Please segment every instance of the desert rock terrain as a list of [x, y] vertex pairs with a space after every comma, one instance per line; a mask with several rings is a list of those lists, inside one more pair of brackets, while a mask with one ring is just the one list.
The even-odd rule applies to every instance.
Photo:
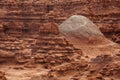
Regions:
[[120, 80], [120, 22], [120, 0], [0, 0], [0, 80], [58, 80]]

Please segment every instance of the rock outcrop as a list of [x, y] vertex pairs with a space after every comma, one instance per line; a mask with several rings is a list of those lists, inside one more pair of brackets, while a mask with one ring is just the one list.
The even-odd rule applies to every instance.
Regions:
[[0, 71], [0, 80], [7, 80], [5, 76], [5, 73], [4, 73]]
[[[4, 0], [0, 1], [0, 5], [1, 13], [0, 21], [5, 22], [9, 22], [13, 21], [18, 22], [29, 22], [42, 23], [48, 20], [49, 16], [49, 12], [53, 11], [54, 13], [55, 19], [54, 17], [55, 22], [59, 23], [63, 22], [66, 18], [71, 16], [75, 14], [80, 15], [86, 16], [87, 17], [91, 19], [94, 23], [98, 25], [98, 26], [105, 35], [105, 36], [118, 43], [119, 43], [119, 30], [118, 30], [120, 25], [119, 22], [120, 21], [119, 19], [120, 9], [118, 3], [120, 3], [120, 1], [118, 0], [105, 0], [107, 1], [102, 0], [98, 1], [99, 0], [90, 0], [92, 1], [87, 0], [83, 1], [79, 0], [71, 0], [67, 1], [61, 0], [57, 0], [47, 1], [49, 0], [41, 1], [34, 1], [34, 2], [29, 0], [25, 1], [19, 1], [21, 0], [16, 1], [12, 0], [8, 1], [2, 1]], [[34, 5], [31, 4], [33, 3]], [[117, 32], [116, 30], [117, 28]], [[112, 6], [109, 6], [110, 5]]]
[[[6, 80], [6, 78], [9, 80], [14, 80], [18, 79], [23, 80], [39, 80], [37, 79], [44, 80], [42, 79], [49, 80], [106, 80], [115, 80], [120, 79], [120, 53], [120, 49], [119, 44], [115, 44], [115, 43], [108, 45], [105, 43], [109, 43], [109, 40], [105, 39], [104, 35], [100, 32], [103, 32], [107, 38], [111, 38], [115, 42], [119, 43], [119, 34], [120, 10], [119, 0], [0, 0], [0, 71], [4, 71], [6, 73], [0, 72], [0, 80]], [[62, 28], [57, 26], [68, 18], [71, 17], [69, 21], [71, 23], [66, 25], [66, 26]], [[68, 40], [71, 36], [79, 39], [77, 43], [76, 40], [72, 40], [73, 43], [74, 41], [79, 45], [78, 48]], [[70, 36], [63, 36], [59, 33], [63, 33], [70, 34]], [[86, 46], [82, 41], [86, 41], [87, 42]], [[93, 45], [87, 43], [89, 43], [95, 44]], [[97, 45], [98, 42], [101, 45]], [[107, 55], [105, 54], [113, 54], [111, 55]], [[84, 15], [82, 16], [77, 16], [79, 15]], [[81, 42], [83, 44], [78, 44]], [[78, 15], [74, 16], [71, 15]], [[88, 17], [89, 19], [85, 18]], [[103, 54], [105, 55], [98, 55]]]
[[[24, 31], [28, 31], [26, 32], [23, 31], [25, 26], [24, 25], [21, 29], [17, 28], [20, 32], [13, 28], [8, 25], [8, 30], [10, 31], [5, 31], [5, 33], [0, 35], [0, 62], [9, 62], [8, 59], [11, 59], [12, 62], [11, 62], [24, 64], [25, 63], [32, 63], [31, 61], [35, 62], [36, 63], [45, 63], [46, 68], [53, 65], [54, 64], [59, 64], [64, 63], [64, 60], [68, 61], [68, 62], [72, 60], [70, 57], [76, 54], [82, 55], [82, 53], [80, 49], [77, 49], [71, 44], [65, 38], [60, 35], [59, 36], [59, 31], [57, 23], [51, 22], [47, 23], [45, 23], [39, 27], [37, 31], [33, 31], [32, 30], [31, 27], [27, 26], [28, 29]], [[32, 33], [30, 32], [32, 31]], [[14, 32], [15, 31], [17, 32]], [[34, 58], [31, 58], [32, 57]]]
[[66, 20], [60, 25], [59, 30], [60, 28], [60, 33], [66, 36], [68, 35], [70, 37], [75, 37], [75, 38], [80, 40], [81, 42], [84, 41], [90, 43], [91, 42], [95, 42], [93, 43], [97, 42], [100, 43], [105, 42], [110, 40], [105, 39], [104, 35], [103, 35], [97, 26], [91, 21], [87, 18], [83, 16], [79, 15], [74, 15], [72, 16]]

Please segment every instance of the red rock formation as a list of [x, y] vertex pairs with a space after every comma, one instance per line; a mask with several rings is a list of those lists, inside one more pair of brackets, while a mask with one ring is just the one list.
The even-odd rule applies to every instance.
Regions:
[[[79, 49], [76, 48], [66, 40], [66, 38], [59, 35], [58, 25], [68, 17], [74, 14], [81, 15], [85, 16], [91, 19], [101, 30], [108, 38], [112, 38], [113, 40], [114, 41], [119, 43], [119, 31], [120, 33], [119, 25], [120, 27], [119, 21], [120, 7], [118, 3], [120, 2], [119, 0], [48, 0], [44, 0], [40, 1], [36, 0], [26, 0], [22, 1], [18, 0], [1, 0], [0, 3], [0, 58], [0, 65], [1, 63], [0, 69], [7, 71], [8, 71], [7, 76], [9, 78], [16, 76], [16, 72], [15, 74], [13, 70], [13, 76], [10, 75], [11, 71], [15, 68], [19, 73], [19, 69], [23, 70], [27, 67], [28, 72], [32, 67], [34, 71], [29, 73], [30, 74], [29, 76], [26, 70], [26, 73], [22, 73], [22, 70], [20, 76], [18, 75], [16, 79], [21, 78], [21, 74], [24, 78], [24, 74], [28, 79], [28, 76], [32, 77], [31, 79], [31, 80], [38, 79], [58, 80], [62, 80], [61, 78], [76, 80], [89, 80], [87, 79], [94, 80], [99, 80], [97, 79], [103, 80], [107, 77], [109, 79], [115, 78], [115, 80], [118, 78], [119, 80], [120, 72], [119, 66], [120, 68], [119, 61], [119, 47], [117, 53], [118, 51], [117, 57], [114, 58], [110, 56], [106, 55], [101, 56], [101, 55], [91, 60], [89, 60], [89, 55], [84, 58], [84, 54], [82, 57], [83, 52]], [[89, 48], [85, 47], [81, 44], [81, 48], [86, 48], [83, 50], [91, 49], [87, 51], [92, 54], [88, 54], [90, 55], [96, 53], [97, 49], [100, 53], [105, 51], [105, 55], [106, 54], [108, 50], [112, 50], [111, 47], [113, 45], [103, 48], [100, 47], [102, 46], [93, 46]], [[42, 69], [43, 68], [48, 70], [46, 76], [40, 77], [42, 76], [35, 76], [36, 75], [43, 73], [41, 67], [37, 71], [42, 73], [35, 74], [34, 73], [34, 77], [31, 76], [34, 72], [37, 66], [35, 65], [42, 66]], [[0, 72], [0, 80], [6, 80], [3, 73]], [[20, 67], [11, 67], [11, 65], [18, 66], [22, 66], [22, 68]], [[90, 41], [94, 41], [91, 37]], [[9, 66], [5, 66], [8, 62]], [[117, 46], [113, 48], [116, 50]], [[111, 51], [112, 54], [115, 51]], [[107, 48], [109, 47], [110, 49]]]
[[[40, 33], [47, 33], [50, 34], [48, 33], [57, 34], [55, 35], [59, 34], [58, 25], [58, 24], [53, 22], [51, 23], [46, 23], [42, 26], [39, 28]], [[42, 30], [42, 28], [43, 28], [43, 29]]]
[[[10, 22], [8, 21], [26, 22], [31, 22], [35, 21], [37, 23], [42, 22], [40, 23], [47, 21], [50, 16], [49, 17], [49, 12], [53, 11], [55, 13], [51, 14], [57, 17], [53, 18], [55, 19], [55, 22], [60, 23], [67, 17], [68, 17], [74, 14], [82, 15], [88, 17], [95, 23], [100, 27], [101, 31], [109, 38], [110, 38], [114, 41], [119, 43], [119, 37], [118, 35], [119, 31], [116, 32], [115, 27], [118, 31], [120, 25], [119, 24], [119, 19], [120, 9], [118, 4], [120, 1], [118, 0], [105, 0], [107, 1], [101, 0], [100, 1], [94, 0], [90, 0], [92, 1], [87, 0], [83, 1], [79, 0], [72, 0], [66, 1], [60, 0], [62, 1], [57, 0], [47, 1], [49, 0], [41, 1], [37, 1], [31, 2], [30, 0], [26, 1], [13, 1], [15, 0], [8, 1], [4, 1], [2, 0], [0, 4], [1, 14], [0, 21]], [[112, 39], [112, 37], [114, 34], [117, 38], [114, 39], [114, 36]], [[109, 36], [107, 35], [108, 33], [109, 35]], [[45, 15], [48, 14], [47, 16]], [[109, 6], [110, 5], [112, 6]]]
[[5, 73], [4, 73], [0, 71], [0, 80], [7, 80], [5, 77]]
[[[22, 63], [26, 63], [31, 61], [31, 56], [33, 56], [35, 60], [35, 63], [45, 63], [45, 66], [49, 65], [50, 66], [57, 63], [58, 64], [64, 63], [64, 60], [68, 61], [72, 60], [72, 56], [76, 54], [82, 55], [80, 54], [82, 54], [81, 50], [77, 49], [64, 38], [59, 36], [59, 35], [58, 31], [56, 31], [57, 26], [56, 25], [54, 30], [54, 28], [52, 28], [52, 29], [46, 26], [42, 31], [44, 31], [38, 34], [27, 35], [29, 34], [24, 33], [24, 35], [20, 34], [5, 34], [0, 36], [0, 54], [0, 62], [6, 62], [9, 57], [13, 62]], [[46, 30], [50, 31], [49, 33], [47, 32], [46, 31]], [[49, 29], [44, 29], [47, 27]], [[54, 27], [54, 26], [50, 26], [53, 27]], [[54, 25], [54, 23], [52, 24]]]

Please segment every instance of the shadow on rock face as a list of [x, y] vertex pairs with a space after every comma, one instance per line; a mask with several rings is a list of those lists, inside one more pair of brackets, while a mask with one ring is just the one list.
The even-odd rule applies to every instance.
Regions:
[[0, 80], [7, 80], [5, 76], [5, 73], [4, 73], [0, 71]]

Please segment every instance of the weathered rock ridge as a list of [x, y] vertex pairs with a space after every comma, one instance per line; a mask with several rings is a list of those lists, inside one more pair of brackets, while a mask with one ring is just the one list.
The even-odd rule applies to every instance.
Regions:
[[66, 0], [68, 1], [60, 0], [54, 0], [50, 1], [46, 0], [42, 1], [37, 1], [37, 0], [33, 2], [32, 0], [21, 1], [19, 0], [16, 1], [12, 0], [8, 1], [2, 0], [0, 2], [0, 12], [1, 18], [0, 16], [0, 21], [9, 22], [9, 21], [24, 22], [31, 22], [33, 21], [37, 23], [38, 22], [42, 22], [40, 23], [46, 22], [47, 19], [48, 21], [49, 16], [46, 15], [51, 11], [55, 12], [54, 13], [55, 19], [54, 17], [55, 22], [60, 23], [66, 19], [68, 17], [72, 16], [73, 14], [82, 15], [87, 17], [91, 19], [94, 23], [98, 25], [98, 26], [101, 30], [107, 37], [112, 39], [114, 41], [118, 43], [119, 43], [120, 37], [119, 39], [120, 28], [119, 30], [120, 26], [120, 7], [118, 3], [120, 3], [120, 1], [118, 0], [105, 0], [107, 1], [101, 0], [83, 0], [85, 1], [77, 0]]

